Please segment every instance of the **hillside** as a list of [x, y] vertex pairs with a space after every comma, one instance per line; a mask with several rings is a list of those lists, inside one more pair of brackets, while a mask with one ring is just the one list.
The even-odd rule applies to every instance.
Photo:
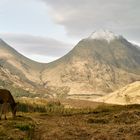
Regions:
[[140, 104], [140, 81], [136, 81], [138, 82], [135, 82], [131, 84], [127, 85], [124, 87], [110, 94], [96, 100], [96, 101], [101, 102], [113, 104], [120, 104], [124, 105], [129, 104]]
[[5, 69], [11, 73], [11, 75], [15, 75], [19, 77], [22, 80], [29, 83], [39, 83], [41, 82], [40, 75], [42, 70], [44, 66], [40, 63], [33, 61], [25, 57], [19, 53], [7, 44], [2, 40], [0, 40], [0, 67], [1, 69]]
[[42, 64], [31, 60], [22, 55], [6, 43], [1, 39], [0, 40], [0, 87], [3, 88], [7, 88], [16, 96], [28, 96], [32, 97], [36, 95], [33, 94], [29, 95], [31, 93], [37, 93], [36, 97], [37, 95], [38, 97], [38, 93], [41, 93], [40, 88], [39, 88], [42, 84], [41, 73], [44, 67]]

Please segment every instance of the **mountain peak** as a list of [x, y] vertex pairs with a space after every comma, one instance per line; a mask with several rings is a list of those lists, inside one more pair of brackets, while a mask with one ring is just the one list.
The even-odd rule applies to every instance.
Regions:
[[93, 32], [89, 37], [89, 39], [104, 40], [106, 40], [108, 43], [115, 39], [118, 39], [119, 37], [119, 36], [108, 30], [98, 30], [100, 31]]

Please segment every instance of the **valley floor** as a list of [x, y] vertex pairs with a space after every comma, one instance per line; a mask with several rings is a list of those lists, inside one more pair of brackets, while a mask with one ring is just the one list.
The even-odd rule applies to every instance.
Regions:
[[123, 111], [116, 114], [116, 115], [111, 113], [111, 114], [106, 113], [100, 114], [83, 114], [68, 116], [55, 116], [41, 115], [35, 116], [35, 121], [36, 119], [39, 123], [38, 127], [35, 132], [35, 136], [34, 139], [41, 140], [56, 140], [54, 139], [61, 140], [119, 140], [123, 139], [130, 140], [139, 140], [140, 138], [140, 112], [138, 111], [131, 111], [129, 112]]
[[0, 140], [140, 140], [140, 105], [118, 106], [105, 105], [103, 106], [99, 106], [95, 109], [88, 111], [83, 110], [82, 112], [78, 111], [73, 113], [71, 112], [62, 114], [60, 113], [53, 114], [43, 113], [18, 113], [17, 119], [13, 120], [9, 117], [7, 121], [3, 120], [0, 121]]

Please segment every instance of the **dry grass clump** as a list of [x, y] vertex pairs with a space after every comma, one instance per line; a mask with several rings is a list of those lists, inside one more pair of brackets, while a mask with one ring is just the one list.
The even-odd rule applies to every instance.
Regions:
[[33, 105], [38, 105], [43, 106], [47, 105], [48, 101], [46, 99], [40, 98], [31, 98], [24, 97], [20, 98], [17, 98], [18, 101], [22, 103]]
[[42, 113], [44, 112], [49, 113], [54, 112], [58, 112], [63, 109], [64, 109], [64, 107], [60, 102], [59, 100], [56, 100], [52, 101], [54, 100], [49, 101], [45, 99], [37, 98], [32, 99], [34, 98], [21, 98], [17, 100], [19, 101], [18, 111], [25, 112], [42, 112]]
[[68, 116], [76, 114], [94, 114], [98, 115], [102, 114], [102, 116], [105, 115], [112, 113], [114, 113], [114, 114], [120, 111], [121, 110], [127, 110], [140, 109], [140, 105], [130, 105], [126, 106], [118, 105], [99, 105], [95, 108], [90, 106], [91, 107], [75, 108], [71, 108], [73, 107], [67, 108], [66, 106], [66, 109], [64, 104], [63, 104], [58, 100], [49, 100], [38, 98], [19, 98], [18, 100], [20, 104], [19, 103], [18, 110], [18, 111], [27, 112], [40, 112], [48, 114], [57, 115], [61, 115]]
[[37, 98], [19, 98], [18, 100], [19, 102], [18, 111], [25, 112], [40, 112], [44, 113], [43, 112], [47, 114], [58, 115], [62, 115], [67, 116], [77, 114], [87, 114], [94, 111], [92, 110], [94, 109], [88, 108], [65, 108], [65, 106], [58, 100], [49, 100]]
[[15, 120], [14, 118], [14, 120], [10, 118], [9, 117], [7, 121], [3, 120], [0, 121], [0, 140], [32, 140], [33, 134], [34, 136], [35, 123], [31, 118], [27, 117], [19, 116], [18, 118], [17, 116]]

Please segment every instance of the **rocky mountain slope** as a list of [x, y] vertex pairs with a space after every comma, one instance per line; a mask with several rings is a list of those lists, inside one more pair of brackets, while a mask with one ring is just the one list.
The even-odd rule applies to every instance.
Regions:
[[97, 96], [98, 97], [103, 95], [106, 93], [114, 91], [126, 85], [135, 81], [140, 80], [140, 50], [134, 45], [129, 42], [121, 36], [115, 36], [112, 32], [104, 31], [100, 31], [94, 33], [89, 37], [80, 41], [70, 52], [63, 57], [55, 61], [48, 64], [47, 65], [46, 69], [42, 72], [43, 76], [43, 80], [47, 85], [60, 86], [66, 86], [70, 88], [69, 95], [74, 98], [89, 98]]
[[[67, 54], [61, 58], [53, 62], [46, 64], [38, 63], [31, 60], [23, 56], [17, 52], [0, 39], [0, 71], [1, 77], [5, 78], [9, 74], [10, 75], [7, 79], [9, 79], [16, 84], [24, 85], [23, 87], [28, 85], [29, 89], [31, 85], [34, 88], [38, 87], [45, 92], [45, 91], [54, 97], [60, 96], [61, 95], [70, 98], [90, 99], [102, 96], [114, 91], [130, 83], [140, 80], [140, 51], [139, 47], [134, 45], [129, 42], [124, 38], [122, 36], [118, 36], [111, 32], [107, 31], [100, 31], [92, 33], [89, 37], [82, 40]], [[6, 76], [1, 76], [5, 74]]]
[[[21, 93], [21, 96], [36, 96], [34, 95], [28, 95], [31, 93], [37, 93], [36, 97], [37, 95], [38, 97], [38, 93], [42, 93], [42, 91], [40, 91], [40, 88], [42, 84], [41, 74], [44, 67], [42, 64], [31, 60], [25, 57], [19, 53], [14, 49], [7, 44], [2, 40], [0, 38], [0, 88], [7, 88], [11, 90], [14, 95], [20, 96]], [[43, 92], [44, 94], [44, 91]]]
[[11, 76], [15, 75], [15, 77], [18, 77], [21, 81], [26, 82], [30, 84], [36, 83], [35, 84], [41, 83], [41, 72], [44, 66], [40, 63], [38, 63], [27, 58], [22, 55], [15, 50], [7, 44], [2, 40], [0, 40], [0, 70], [4, 72], [2, 73], [5, 73], [5, 75], [11, 74]]

